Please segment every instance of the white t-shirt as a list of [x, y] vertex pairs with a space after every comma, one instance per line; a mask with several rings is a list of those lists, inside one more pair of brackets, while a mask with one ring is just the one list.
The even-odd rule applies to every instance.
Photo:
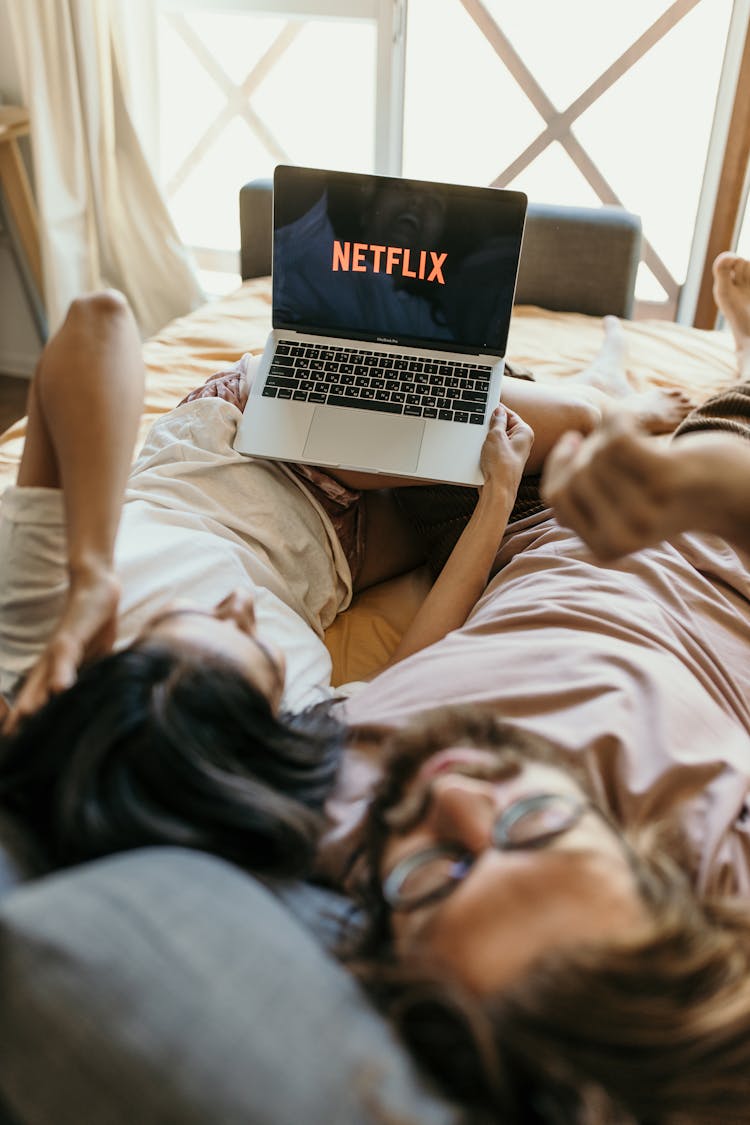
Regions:
[[[238, 455], [232, 445], [241, 411], [219, 398], [207, 398], [183, 405], [155, 422], [130, 475], [115, 551], [115, 565], [123, 586], [116, 648], [128, 646], [165, 603], [180, 598], [209, 609], [235, 589], [254, 590], [259, 634], [283, 649], [287, 659], [287, 676], [282, 706], [295, 711], [330, 695], [331, 660], [323, 641], [324, 630], [351, 599], [351, 572], [329, 518], [300, 481], [281, 464]], [[0, 518], [0, 691], [9, 696], [36, 659], [61, 611], [66, 583], [65, 527], [61, 493], [55, 489], [12, 489], [4, 494]]]

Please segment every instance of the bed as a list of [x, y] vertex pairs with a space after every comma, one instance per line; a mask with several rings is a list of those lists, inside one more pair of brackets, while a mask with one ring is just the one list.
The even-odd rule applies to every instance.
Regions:
[[[611, 313], [627, 318], [631, 310], [640, 239], [639, 221], [627, 212], [531, 206], [508, 349], [509, 359], [532, 369], [539, 381], [563, 381], [587, 365], [600, 345], [602, 314]], [[261, 352], [270, 326], [270, 182], [256, 180], [241, 190], [243, 284], [235, 291], [171, 323], [144, 344], [147, 384], [139, 444], [153, 420], [219, 369], [234, 362], [243, 352]], [[665, 321], [625, 321], [631, 379], [638, 388], [683, 386], [697, 403], [732, 380], [735, 368], [731, 335], [721, 331], [701, 331]], [[327, 642], [333, 661], [335, 684], [368, 678], [386, 660], [428, 589], [427, 572], [421, 569], [361, 594], [328, 631]], [[26, 432], [23, 419], [0, 437], [0, 491], [13, 480]]]
[[[207, 1121], [277, 1125], [409, 1121], [419, 1125], [462, 1125], [466, 1116], [426, 1087], [388, 1028], [362, 997], [347, 974], [325, 952], [324, 921], [347, 907], [335, 895], [308, 884], [270, 888], [218, 858], [182, 848], [146, 848], [91, 863], [12, 889], [19, 875], [2, 878], [14, 851], [0, 830], [0, 1039], [0, 1124], [31, 1120], [43, 1125], [80, 1125], [81, 1120], [119, 1125], [203, 1125]], [[534, 208], [530, 219], [508, 353], [513, 361], [531, 367], [540, 381], [565, 380], [586, 364], [599, 347], [603, 314], [630, 315], [640, 238], [637, 220], [620, 212]], [[239, 354], [261, 350], [270, 323], [269, 185], [253, 184], [242, 191], [244, 282], [235, 292], [169, 324], [144, 346], [148, 377], [141, 438], [153, 420]], [[625, 329], [634, 384], [686, 387], [696, 401], [733, 380], [732, 339], [724, 332], [703, 332], [670, 323], [627, 321]], [[419, 570], [361, 594], [327, 633], [336, 683], [364, 678], [384, 661], [427, 590], [427, 574]], [[26, 433], [23, 419], [0, 438], [0, 491], [13, 480]]]

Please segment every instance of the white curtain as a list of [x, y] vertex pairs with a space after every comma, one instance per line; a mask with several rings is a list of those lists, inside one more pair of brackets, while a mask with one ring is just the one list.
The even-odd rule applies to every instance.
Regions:
[[31, 121], [31, 141], [36, 194], [40, 220], [46, 306], [51, 331], [59, 325], [73, 296], [108, 285], [119, 289], [128, 297], [144, 337], [153, 333], [171, 319], [190, 310], [204, 299], [191, 259], [180, 240], [137, 137], [125, 101], [115, 39], [115, 24], [110, 0], [7, 0], [23, 89]]

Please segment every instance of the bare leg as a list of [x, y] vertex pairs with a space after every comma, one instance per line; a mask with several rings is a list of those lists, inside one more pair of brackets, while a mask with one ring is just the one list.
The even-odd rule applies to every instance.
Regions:
[[409, 571], [424, 563], [424, 546], [396, 502], [390, 489], [366, 491], [364, 499], [366, 506], [366, 531], [364, 560], [355, 585], [355, 592]]
[[604, 338], [600, 349], [588, 368], [574, 377], [555, 384], [542, 384], [506, 378], [502, 385], [502, 401], [519, 414], [534, 430], [535, 440], [526, 468], [527, 473], [540, 473], [548, 454], [565, 431], [573, 430], [587, 435], [600, 423], [605, 407], [611, 404], [611, 395], [632, 393], [625, 371], [625, 352], [622, 328], [616, 317], [606, 317], [604, 321]]
[[613, 411], [630, 413], [645, 430], [653, 434], [671, 432], [691, 410], [691, 401], [684, 392], [676, 389], [654, 389], [639, 393], [633, 391], [626, 375], [624, 338], [621, 323], [613, 316], [604, 317], [604, 339], [600, 350], [589, 367], [577, 375], [557, 384], [538, 384], [506, 379], [503, 384], [503, 401], [520, 415], [534, 429], [535, 441], [527, 467], [528, 473], [540, 471], [548, 454], [564, 431], [573, 430], [587, 435], [598, 425], [606, 414]]
[[600, 406], [604, 415], [613, 411], [621, 415], [624, 411], [633, 416], [641, 428], [652, 434], [670, 433], [682, 421], [692, 407], [689, 395], [677, 388], [653, 388], [643, 392], [636, 392], [629, 383], [625, 366], [626, 358], [625, 338], [621, 322], [615, 316], [606, 316], [603, 323], [605, 336], [601, 349], [588, 368], [575, 377], [575, 383], [591, 388], [588, 392]]
[[613, 413], [631, 415], [645, 432], [654, 435], [671, 433], [688, 414], [694, 405], [686, 392], [677, 388], [653, 388], [640, 392], [630, 391], [627, 395], [621, 396], [605, 392], [594, 386], [581, 386], [578, 393], [586, 396], [592, 404], [598, 407], [601, 418]]
[[501, 399], [503, 403], [520, 416], [534, 430], [534, 442], [526, 467], [526, 473], [540, 473], [547, 456], [562, 434], [570, 430], [588, 434], [599, 424], [602, 414], [601, 407], [588, 396], [588, 388], [580, 389], [570, 383], [562, 384], [540, 384], [509, 378], [503, 380]]
[[[549, 453], [564, 432], [571, 430], [588, 435], [598, 426], [607, 412], [614, 409], [632, 413], [644, 428], [653, 432], [670, 432], [686, 416], [692, 404], [683, 392], [658, 390], [637, 394], [632, 390], [625, 371], [625, 350], [622, 326], [616, 317], [605, 317], [603, 344], [589, 367], [576, 376], [556, 384], [542, 384], [507, 378], [503, 382], [502, 401], [522, 417], [534, 430], [534, 442], [525, 470], [531, 474], [540, 472]], [[410, 569], [424, 560], [424, 547], [400, 509], [385, 492], [367, 492], [367, 529], [365, 562], [357, 583], [358, 590]], [[336, 469], [332, 475], [349, 487], [366, 490], [413, 486], [419, 483], [412, 480]]]
[[719, 309], [733, 333], [737, 353], [738, 375], [741, 380], [750, 379], [750, 261], [726, 251], [717, 257], [713, 265], [713, 295]]
[[96, 294], [74, 302], [61, 329], [43, 351], [30, 391], [28, 433], [17, 481], [19, 486], [38, 485], [63, 488], [68, 532], [68, 552], [72, 570], [90, 562], [110, 566], [124, 488], [129, 469], [142, 405], [144, 377], [139, 335], [125, 300], [115, 292]]
[[598, 388], [609, 396], [624, 397], [632, 393], [632, 388], [628, 379], [626, 369], [626, 346], [623, 328], [619, 319], [614, 316], [604, 316], [603, 321], [604, 338], [600, 349], [588, 367], [575, 376], [575, 382], [582, 386], [587, 385]]
[[124, 299], [118, 293], [106, 292], [75, 300], [61, 329], [44, 349], [31, 387], [27, 439], [18, 476], [18, 486], [62, 488], [64, 500], [70, 585], [64, 612], [38, 665], [33, 669], [20, 694], [12, 720], [38, 707], [48, 694], [69, 685], [83, 657], [111, 647], [119, 591], [112, 569], [114, 542], [142, 404], [144, 376], [140, 342], [135, 323]]

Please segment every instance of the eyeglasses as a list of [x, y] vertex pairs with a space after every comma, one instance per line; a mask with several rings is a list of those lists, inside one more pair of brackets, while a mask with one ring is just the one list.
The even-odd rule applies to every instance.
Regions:
[[[470, 872], [478, 857], [465, 849], [445, 844], [424, 849], [400, 860], [384, 881], [382, 889], [385, 902], [395, 911], [410, 911], [448, 896]], [[514, 802], [501, 812], [493, 825], [491, 846], [501, 851], [521, 850], [542, 848], [577, 825], [588, 810], [600, 811], [592, 801], [565, 794], [540, 793]]]

